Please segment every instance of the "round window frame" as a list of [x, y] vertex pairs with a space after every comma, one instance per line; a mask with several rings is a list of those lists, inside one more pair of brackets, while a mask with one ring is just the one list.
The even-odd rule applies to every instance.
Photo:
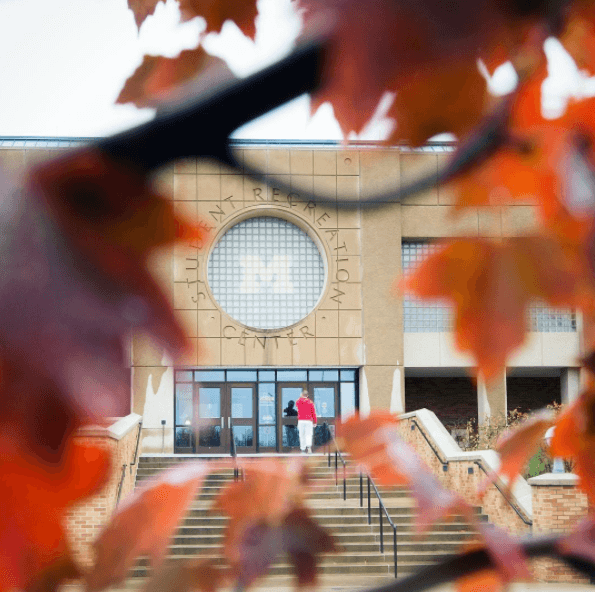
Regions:
[[[230, 218], [216, 233], [208, 248], [205, 260], [205, 285], [208, 296], [222, 314], [232, 322], [249, 331], [265, 335], [272, 335], [280, 331], [291, 329], [301, 324], [304, 320], [317, 311], [321, 303], [327, 295], [329, 290], [329, 262], [331, 258], [330, 246], [318, 235], [315, 228], [307, 221], [295, 214], [266, 206], [262, 206], [239, 212]], [[210, 260], [213, 252], [225, 234], [233, 227], [247, 220], [261, 217], [274, 217], [294, 225], [304, 232], [313, 241], [321, 256], [324, 270], [323, 288], [315, 305], [306, 316], [291, 324], [281, 327], [269, 329], [256, 328], [246, 324], [231, 316], [219, 303], [211, 289], [208, 276]]]

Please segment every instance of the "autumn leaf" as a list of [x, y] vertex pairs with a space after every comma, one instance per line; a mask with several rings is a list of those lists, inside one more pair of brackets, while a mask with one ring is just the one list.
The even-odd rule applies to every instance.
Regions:
[[153, 566], [159, 566], [165, 555], [170, 538], [207, 474], [221, 465], [217, 463], [201, 462], [192, 462], [179, 465], [163, 472], [128, 497], [120, 504], [94, 545], [96, 552], [96, 562], [87, 577], [88, 588], [92, 591], [100, 590], [124, 580], [138, 555], [147, 554], [150, 558]]
[[53, 589], [61, 580], [78, 575], [78, 571], [73, 562], [65, 535], [65, 514], [68, 507], [97, 491], [105, 482], [108, 476], [110, 465], [108, 453], [104, 450], [78, 444], [69, 439], [65, 446], [59, 462], [48, 464], [22, 450], [16, 454], [10, 442], [7, 447], [3, 435], [0, 439], [0, 591], [19, 589], [31, 592]]
[[526, 309], [533, 300], [541, 300], [557, 306], [571, 306], [575, 303], [577, 283], [576, 271], [571, 266], [572, 261], [566, 257], [555, 240], [549, 237], [536, 235], [492, 241], [485, 239], [461, 239], [452, 242], [422, 263], [415, 272], [404, 281], [404, 286], [422, 298], [448, 300], [455, 308], [454, 332], [456, 345], [459, 350], [472, 354], [481, 373], [489, 380], [498, 375], [505, 366], [508, 355], [524, 342], [526, 327]]
[[215, 503], [215, 507], [230, 517], [225, 534], [225, 554], [240, 585], [248, 586], [257, 578], [265, 574], [270, 566], [281, 553], [289, 553], [300, 585], [311, 584], [316, 579], [317, 554], [334, 550], [332, 539], [311, 517], [304, 505], [306, 474], [304, 465], [299, 461], [284, 463], [280, 461], [267, 460], [245, 465], [244, 479], [231, 484], [220, 494]]
[[191, 560], [183, 562], [178, 561], [170, 565], [164, 565], [150, 578], [142, 592], [161, 592], [165, 591], [180, 592], [191, 592], [197, 590], [201, 592], [216, 592], [227, 583], [229, 575], [226, 570], [216, 565], [210, 560]]
[[574, 459], [574, 469], [580, 480], [580, 485], [587, 495], [591, 503], [595, 503], [595, 391], [589, 390], [582, 393], [577, 400], [560, 414], [556, 422], [553, 436], [550, 446], [550, 454], [556, 457], [569, 458]]
[[157, 4], [162, 0], [128, 0], [128, 7], [133, 12], [136, 24], [139, 29], [148, 16], [154, 14]]
[[562, 553], [581, 558], [595, 565], [595, 524], [592, 516], [584, 519], [569, 533], [559, 539], [557, 546]]
[[234, 78], [231, 72], [224, 61], [205, 52], [201, 45], [194, 49], [182, 51], [177, 57], [171, 58], [149, 55], [145, 55], [141, 64], [127, 80], [118, 97], [116, 103], [122, 104], [131, 103], [139, 107], [147, 107], [158, 106], [165, 102], [171, 103], [191, 98], [224, 82]]
[[257, 4], [256, 0], [179, 0], [183, 20], [189, 20], [198, 16], [205, 18], [207, 25], [206, 32], [220, 32], [224, 23], [228, 20], [234, 22], [243, 33], [250, 38], [254, 40], [256, 33], [255, 21], [257, 14]]
[[455, 586], [457, 592], [498, 592], [503, 589], [503, 583], [499, 573], [495, 570], [484, 570], [479, 572], [470, 574], [461, 578], [456, 581]]
[[[313, 96], [312, 108], [314, 112], [324, 102], [330, 102], [345, 138], [352, 132], [359, 133], [374, 113], [381, 98], [386, 91], [396, 92], [398, 102], [394, 114], [398, 116], [396, 136], [421, 143], [431, 135], [441, 131], [466, 131], [479, 116], [485, 98], [485, 85], [478, 78], [476, 60], [481, 56], [488, 60], [494, 48], [507, 47], [507, 55], [513, 55], [531, 39], [530, 32], [542, 15], [528, 11], [521, 15], [512, 3], [482, 2], [461, 2], [450, 4], [435, 2], [397, 3], [387, 0], [367, 3], [363, 19], [361, 2], [353, 0], [300, 0], [300, 6], [304, 9], [306, 28], [318, 18], [335, 19], [336, 23], [322, 66], [322, 86]], [[454, 69], [455, 75], [449, 79], [444, 72]], [[430, 115], [423, 106], [434, 109]], [[464, 110], [470, 115], [465, 123]], [[539, 45], [537, 38], [533, 43]]]
[[[8, 212], [3, 221], [7, 229], [2, 238], [6, 257], [0, 289], [0, 357], [11, 373], [10, 389], [13, 381], [22, 389], [20, 397], [40, 397], [40, 401], [31, 403], [35, 409], [52, 398], [61, 398], [65, 401], [58, 420], [69, 419], [68, 413], [83, 419], [125, 415], [129, 410], [128, 336], [132, 328], [142, 328], [148, 331], [174, 355], [186, 346], [185, 336], [173, 314], [170, 303], [148, 271], [148, 259], [155, 249], [181, 239], [201, 241], [207, 233], [174, 215], [172, 202], [153, 192], [143, 174], [112, 162], [97, 152], [85, 149], [41, 164], [31, 172], [28, 191], [1, 191]], [[12, 400], [5, 405], [18, 407], [19, 403]], [[51, 396], [39, 392], [44, 388]]]
[[553, 423], [553, 415], [547, 409], [532, 415], [518, 427], [510, 429], [496, 444], [495, 450], [500, 454], [501, 465], [482, 488], [484, 492], [488, 483], [493, 483], [496, 479], [504, 477], [510, 490], [526, 464], [538, 448], [546, 431]]

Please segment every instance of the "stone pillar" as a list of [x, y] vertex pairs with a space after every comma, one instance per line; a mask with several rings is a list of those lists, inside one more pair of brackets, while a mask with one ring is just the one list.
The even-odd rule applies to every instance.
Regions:
[[[588, 509], [587, 495], [577, 487], [578, 479], [576, 475], [567, 473], [561, 474], [550, 473], [537, 476], [528, 480], [532, 493], [533, 525], [533, 535], [570, 532], [575, 524], [587, 515]], [[561, 561], [548, 558], [544, 558], [534, 561], [534, 575], [538, 580], [552, 582], [589, 583], [589, 578], [583, 576]]]
[[507, 416], [507, 411], [506, 371], [504, 370], [500, 376], [493, 378], [488, 384], [480, 374], [477, 380], [478, 419], [478, 424], [483, 425], [488, 417]]
[[561, 375], [561, 400], [562, 404], [567, 405], [571, 403], [577, 399], [580, 391], [580, 368], [563, 368]]
[[[404, 411], [403, 327], [402, 316], [402, 300], [395, 292], [394, 284], [401, 277], [401, 204], [388, 204], [380, 209], [363, 209], [361, 213], [362, 229], [362, 259], [363, 279], [362, 288], [363, 310], [363, 328], [365, 359], [365, 376], [367, 387], [367, 401], [361, 401], [363, 408], [392, 410], [396, 412]], [[391, 189], [399, 188], [400, 179], [400, 155], [398, 150], [360, 151], [360, 193], [363, 198]]]

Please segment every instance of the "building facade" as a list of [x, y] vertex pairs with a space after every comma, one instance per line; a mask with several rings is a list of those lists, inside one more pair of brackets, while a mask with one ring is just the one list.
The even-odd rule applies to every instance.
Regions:
[[[479, 420], [517, 408], [528, 410], [553, 402], [566, 402], [576, 397], [579, 389], [580, 320], [570, 311], [555, 311], [536, 303], [528, 318], [528, 339], [501, 377], [488, 385], [468, 379], [472, 360], [456, 351], [451, 330], [452, 312], [445, 303], [424, 302], [397, 292], [396, 282], [434, 249], [438, 240], [459, 236], [514, 236], [532, 227], [535, 212], [530, 200], [496, 208], [474, 208], [455, 218], [449, 208], [454, 198], [448, 188], [436, 188], [409, 199], [405, 204], [388, 203], [376, 208], [339, 208], [333, 198], [364, 199], [397, 187], [425, 171], [436, 171], [453, 147], [429, 146], [418, 150], [364, 146], [252, 144], [237, 144], [238, 170], [195, 159], [177, 163], [160, 172], [155, 182], [173, 198], [175, 209], [203, 223], [209, 234], [205, 244], [180, 247], [154, 257], [154, 268], [191, 340], [191, 349], [175, 363], [144, 335], [134, 335], [131, 346], [131, 410], [143, 417], [143, 450], [147, 452], [228, 454], [233, 439], [239, 453], [290, 451], [298, 445], [293, 404], [304, 386], [312, 393], [319, 417], [314, 444], [326, 441], [340, 418], [377, 408], [399, 413], [425, 407], [433, 410], [452, 431], [469, 418]], [[55, 146], [30, 147], [0, 142], [0, 158], [11, 169], [48, 154]], [[263, 171], [267, 181], [256, 181], [243, 173], [242, 165]], [[326, 195], [323, 204], [303, 197], [304, 191]]]

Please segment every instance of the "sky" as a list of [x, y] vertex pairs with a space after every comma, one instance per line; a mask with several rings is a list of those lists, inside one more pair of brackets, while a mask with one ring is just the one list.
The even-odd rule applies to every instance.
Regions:
[[[180, 25], [176, 0], [158, 3], [155, 15], [148, 17], [139, 32], [125, 0], [0, 0], [0, 136], [48, 136], [91, 137], [108, 135], [144, 122], [153, 116], [153, 111], [114, 103], [125, 80], [141, 62], [145, 53], [174, 56], [184, 49], [195, 47], [205, 22], [198, 18]], [[210, 34], [205, 43], [206, 50], [225, 59], [236, 76], [244, 76], [271, 63], [290, 52], [300, 29], [300, 20], [288, 0], [259, 0], [256, 42], [243, 36], [233, 23], [226, 23], [220, 35]], [[330, 106], [326, 104], [310, 118], [309, 99], [304, 96], [236, 132], [235, 137], [258, 139], [282, 139], [341, 140], [341, 133]], [[595, 80], [580, 72], [557, 41], [549, 40], [546, 44], [550, 74], [544, 85], [543, 109], [546, 116], [557, 116], [570, 95], [595, 95]], [[515, 81], [514, 73], [504, 65], [489, 82], [497, 94], [511, 91]], [[380, 140], [387, 131], [387, 122], [380, 117], [365, 130], [360, 139]]]

